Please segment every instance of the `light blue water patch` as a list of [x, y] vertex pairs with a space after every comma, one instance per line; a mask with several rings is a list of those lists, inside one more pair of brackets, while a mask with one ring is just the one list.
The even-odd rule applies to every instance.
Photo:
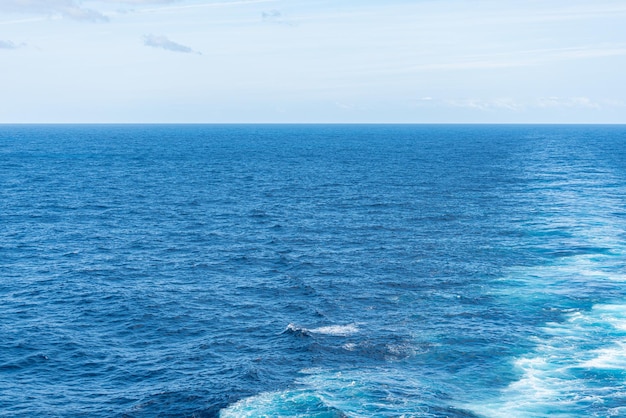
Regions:
[[[537, 329], [532, 341], [536, 347], [530, 352], [512, 360], [512, 365], [519, 375], [497, 398], [471, 407], [474, 412], [487, 417], [502, 417], [517, 416], [522, 417], [545, 416], [573, 417], [592, 416], [600, 417], [621, 416], [626, 412], [626, 304], [622, 303], [626, 277], [620, 266], [624, 258], [618, 255], [613, 257], [580, 256], [571, 258], [566, 265], [545, 267], [526, 271], [527, 282], [512, 294], [510, 298], [520, 304], [541, 305], [548, 315], [552, 311], [559, 322], [549, 322]], [[588, 304], [602, 294], [609, 303], [601, 304]], [[516, 273], [518, 281], [521, 272]]]
[[545, 178], [537, 190], [544, 197], [539, 216], [534, 217], [531, 226], [537, 231], [531, 235], [542, 238], [534, 242], [534, 250], [547, 260], [539, 266], [513, 268], [500, 280], [507, 285], [496, 291], [499, 298], [505, 298], [525, 309], [543, 310], [546, 318], [553, 316], [553, 320], [538, 326], [530, 339], [535, 348], [511, 359], [511, 364], [518, 376], [494, 397], [471, 403], [467, 408], [484, 417], [599, 417], [622, 416], [626, 414], [626, 298], [626, 250], [624, 236], [626, 221], [623, 215], [625, 188], [619, 172], [600, 166], [593, 169], [573, 159], [568, 162], [565, 171], [553, 170], [546, 174], [547, 165], [540, 167], [536, 176]]
[[575, 312], [568, 315], [565, 322], [548, 324], [542, 332], [548, 337], [536, 338], [536, 350], [514, 361], [514, 365], [521, 377], [503, 390], [498, 400], [473, 407], [474, 412], [491, 417], [521, 417], [544, 416], [573, 417], [591, 416], [596, 417], [624, 416], [626, 401], [626, 305], [598, 305], [586, 312]]
[[223, 418], [248, 417], [352, 417], [356, 418], [377, 416], [414, 417], [468, 417], [473, 415], [466, 412], [452, 408], [436, 400], [441, 394], [429, 384], [425, 384], [395, 369], [356, 370], [337, 372], [331, 372], [318, 369], [307, 369], [300, 372], [303, 376], [296, 380], [294, 389], [280, 392], [266, 393], [242, 400], [222, 411], [219, 416]]
[[276, 417], [304, 417], [327, 418], [342, 418], [346, 416], [343, 412], [326, 404], [322, 397], [310, 391], [298, 391], [274, 393], [266, 393], [255, 396], [255, 397], [242, 400], [225, 410], [221, 411], [220, 417], [225, 418], [246, 418], [261, 417], [265, 418]]

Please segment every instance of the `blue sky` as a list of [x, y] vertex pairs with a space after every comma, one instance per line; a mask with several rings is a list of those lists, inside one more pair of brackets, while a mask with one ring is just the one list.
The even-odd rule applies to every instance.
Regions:
[[343, 0], [125, 0], [0, 0], [0, 123], [179, 122], [207, 123], [272, 122], [530, 123], [626, 123], [626, 1], [500, 0]]

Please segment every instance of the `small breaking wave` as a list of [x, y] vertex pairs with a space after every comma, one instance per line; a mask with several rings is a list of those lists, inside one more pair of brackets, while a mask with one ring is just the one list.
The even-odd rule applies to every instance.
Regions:
[[262, 393], [256, 396], [240, 400], [234, 404], [220, 412], [219, 418], [241, 418], [272, 417], [278, 416], [283, 417], [306, 417], [345, 418], [348, 416], [337, 408], [327, 405], [321, 396], [311, 391], [301, 390], [296, 391], [274, 392]]
[[341, 337], [349, 336], [359, 332], [359, 328], [355, 324], [323, 326], [311, 329], [300, 327], [292, 323], [290, 323], [286, 328], [284, 332], [285, 333], [293, 334], [306, 337], [314, 335], [325, 335]]
[[279, 392], [262, 393], [239, 401], [220, 411], [220, 418], [249, 417], [281, 417], [302, 418], [306, 417], [333, 418], [385, 416], [434, 418], [443, 416], [458, 417], [475, 417], [471, 413], [439, 404], [437, 400], [438, 394], [430, 389], [414, 377], [393, 369], [383, 368], [348, 370], [332, 372], [318, 368], [301, 370], [302, 376], [294, 382], [294, 388]]
[[353, 324], [347, 325], [341, 325], [327, 326], [316, 328], [311, 330], [312, 333], [317, 334], [321, 334], [335, 336], [347, 336], [360, 332], [357, 326]]

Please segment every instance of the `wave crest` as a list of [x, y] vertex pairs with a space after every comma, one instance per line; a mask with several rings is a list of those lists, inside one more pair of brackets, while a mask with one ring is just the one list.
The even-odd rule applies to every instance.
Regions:
[[311, 336], [315, 334], [324, 335], [344, 337], [347, 336], [352, 335], [359, 332], [359, 328], [355, 324], [339, 325], [324, 326], [311, 329], [300, 327], [292, 323], [289, 323], [284, 332], [301, 336]]

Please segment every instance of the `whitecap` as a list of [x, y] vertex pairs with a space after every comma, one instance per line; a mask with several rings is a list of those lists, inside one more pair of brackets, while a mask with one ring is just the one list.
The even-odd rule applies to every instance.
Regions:
[[320, 416], [331, 418], [344, 418], [347, 416], [340, 410], [327, 404], [321, 395], [309, 390], [295, 390], [294, 391], [272, 392], [262, 393], [258, 395], [240, 400], [227, 408], [220, 411], [219, 418], [246, 418], [269, 417], [286, 417], [301, 418], [313, 416]]
[[303, 327], [298, 326], [292, 323], [289, 323], [283, 333], [289, 333], [304, 336], [311, 336], [312, 334], [316, 334], [334, 336], [348, 336], [359, 332], [359, 328], [355, 324], [323, 326], [321, 327], [310, 329]]
[[287, 333], [302, 336], [307, 336], [307, 337], [311, 335], [310, 331], [306, 328], [300, 327], [292, 323], [291, 323], [287, 325], [287, 326], [283, 332], [283, 333]]
[[335, 336], [348, 336], [359, 332], [358, 327], [354, 324], [350, 324], [346, 325], [339, 325], [325, 326], [309, 330], [312, 333], [317, 334], [321, 334]]
[[284, 417], [295, 418], [315, 417], [334, 418], [384, 416], [433, 418], [439, 416], [429, 411], [428, 400], [423, 396], [425, 392], [423, 384], [412, 377], [396, 370], [386, 369], [367, 369], [336, 371], [332, 372], [318, 368], [301, 370], [302, 377], [296, 380], [293, 388], [278, 392], [268, 392], [238, 401], [220, 412], [220, 418]]
[[356, 344], [352, 343], [347, 343], [343, 345], [342, 348], [347, 351], [355, 351], [357, 347]]

